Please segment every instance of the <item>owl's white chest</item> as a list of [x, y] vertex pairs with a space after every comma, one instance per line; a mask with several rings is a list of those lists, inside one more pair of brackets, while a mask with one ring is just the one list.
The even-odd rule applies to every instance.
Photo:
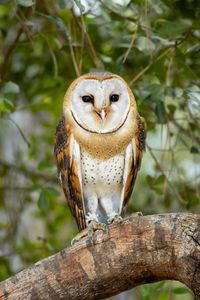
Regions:
[[105, 196], [106, 191], [108, 192], [112, 190], [117, 190], [121, 189], [123, 179], [124, 163], [124, 153], [122, 153], [104, 161], [97, 158], [92, 157], [85, 151], [81, 148], [81, 166], [82, 176], [83, 190], [93, 190], [100, 198], [103, 193]]
[[124, 171], [125, 157], [124, 153], [117, 155], [106, 160], [101, 160], [97, 158], [91, 157], [84, 149], [80, 149], [81, 166], [82, 180], [82, 184], [84, 203], [86, 215], [86, 222], [87, 224], [90, 220], [94, 220], [105, 223], [110, 223], [116, 215], [120, 215], [121, 211], [121, 195], [123, 187], [123, 177]]

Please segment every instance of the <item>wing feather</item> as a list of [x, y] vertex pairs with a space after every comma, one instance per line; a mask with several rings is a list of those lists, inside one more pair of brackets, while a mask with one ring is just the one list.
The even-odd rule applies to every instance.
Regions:
[[137, 118], [137, 129], [134, 137], [131, 144], [127, 147], [125, 155], [125, 163], [124, 174], [123, 183], [122, 198], [121, 202], [122, 204], [121, 211], [121, 215], [123, 216], [125, 212], [127, 205], [132, 193], [137, 175], [138, 172], [140, 168], [142, 157], [143, 152], [145, 149], [145, 140], [146, 136], [145, 123], [143, 118], [138, 115]]
[[72, 134], [70, 130], [70, 127], [65, 121], [64, 115], [60, 119], [56, 129], [56, 132], [54, 144], [54, 151], [56, 158], [58, 171], [58, 175], [60, 179], [61, 183], [68, 205], [72, 214], [75, 218], [78, 226], [79, 231], [86, 228], [85, 213], [83, 197], [82, 190], [82, 181], [80, 169], [80, 151], [79, 147], [77, 143], [74, 139]]

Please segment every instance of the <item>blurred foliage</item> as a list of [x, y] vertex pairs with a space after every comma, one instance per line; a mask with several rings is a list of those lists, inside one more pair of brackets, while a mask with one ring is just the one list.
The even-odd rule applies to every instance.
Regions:
[[[148, 130], [147, 141], [147, 149], [128, 210], [128, 214], [134, 211], [141, 211], [145, 214], [184, 211], [199, 212], [200, 137], [200, 29], [199, 25], [200, 9], [198, 0], [167, 1], [155, 0], [132, 1], [128, 0], [60, 0], [54, 1], [40, 0], [0, 0], [0, 144], [0, 266], [0, 279], [3, 280], [30, 264], [67, 246], [77, 231], [75, 223], [68, 209], [57, 179], [53, 148], [55, 128], [61, 114], [64, 93], [72, 81], [81, 74], [97, 70], [107, 70], [120, 75], [129, 83], [136, 98], [139, 111], [146, 121]], [[162, 282], [138, 287], [133, 290], [134, 299], [180, 299], [192, 299], [190, 292], [179, 283]]]

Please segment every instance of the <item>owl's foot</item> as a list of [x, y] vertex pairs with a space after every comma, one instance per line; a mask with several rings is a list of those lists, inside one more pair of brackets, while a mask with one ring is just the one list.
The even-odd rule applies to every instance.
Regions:
[[108, 228], [106, 224], [98, 222], [94, 220], [88, 222], [88, 224], [87, 228], [86, 228], [79, 233], [72, 239], [71, 244], [72, 245], [80, 240], [88, 235], [90, 243], [93, 244], [93, 233], [98, 230], [102, 230], [104, 232], [108, 232]]
[[131, 216], [136, 217], [143, 216], [143, 213], [141, 212], [135, 212], [131, 214]]
[[93, 233], [98, 230], [100, 230], [104, 232], [108, 232], [108, 226], [106, 224], [98, 222], [94, 220], [90, 221], [90, 222], [88, 226], [88, 235], [90, 243], [94, 244], [93, 243]]
[[111, 224], [118, 224], [122, 222], [123, 218], [119, 215], [114, 215], [116, 216], [112, 219]]

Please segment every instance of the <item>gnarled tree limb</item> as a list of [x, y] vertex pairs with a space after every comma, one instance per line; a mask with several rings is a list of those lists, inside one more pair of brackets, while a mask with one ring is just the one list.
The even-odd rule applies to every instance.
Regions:
[[73, 246], [68, 248], [33, 265], [14, 276], [0, 283], [0, 299], [13, 299], [17, 300], [22, 299], [71, 299], [88, 299], [102, 299], [121, 292], [141, 284], [153, 282], [166, 279], [178, 280], [188, 286], [194, 293], [196, 299], [200, 299], [200, 216], [192, 214], [165, 214], [140, 217], [130, 217], [117, 225], [110, 225], [108, 233], [96, 232], [94, 235], [94, 244], [90, 244], [88, 238], [85, 238]]

